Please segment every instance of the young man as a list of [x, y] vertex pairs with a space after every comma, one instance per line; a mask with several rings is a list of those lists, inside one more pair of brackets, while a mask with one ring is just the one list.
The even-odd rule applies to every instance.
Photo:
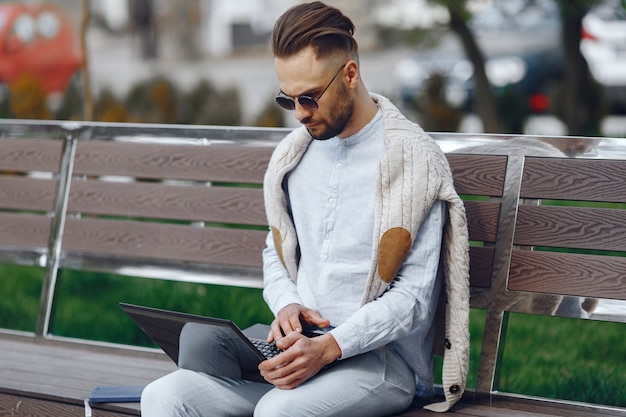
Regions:
[[[297, 5], [280, 16], [274, 27], [272, 43], [280, 91], [275, 100], [283, 107], [292, 111], [303, 126], [293, 131], [278, 145], [268, 168], [264, 186], [267, 215], [271, 230], [264, 253], [264, 298], [276, 316], [267, 341], [275, 341], [283, 353], [258, 365], [258, 371], [266, 383], [243, 378], [250, 370], [245, 359], [233, 356], [223, 362], [201, 359], [217, 348], [208, 337], [194, 336], [191, 331], [181, 334], [181, 358], [179, 370], [147, 386], [142, 397], [142, 416], [382, 416], [408, 408], [416, 393], [432, 393], [432, 351], [435, 334], [434, 318], [440, 296], [445, 299], [445, 348], [443, 371], [444, 402], [427, 406], [434, 411], [445, 411], [460, 398], [465, 384], [469, 345], [468, 239], [463, 205], [453, 187], [451, 174], [443, 153], [421, 128], [407, 120], [385, 97], [368, 93], [360, 77], [357, 44], [353, 37], [353, 23], [338, 10], [319, 2]], [[323, 335], [309, 339], [302, 332], [305, 325], [331, 329]]]

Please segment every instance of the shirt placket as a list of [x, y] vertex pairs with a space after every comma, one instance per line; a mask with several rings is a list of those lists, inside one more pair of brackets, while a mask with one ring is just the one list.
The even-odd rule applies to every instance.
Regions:
[[342, 175], [345, 165], [347, 154], [347, 147], [342, 141], [337, 147], [334, 154], [334, 159], [329, 180], [329, 184], [325, 207], [324, 220], [324, 235], [322, 247], [320, 254], [322, 260], [328, 260], [335, 232], [335, 226], [337, 210], [337, 204]]

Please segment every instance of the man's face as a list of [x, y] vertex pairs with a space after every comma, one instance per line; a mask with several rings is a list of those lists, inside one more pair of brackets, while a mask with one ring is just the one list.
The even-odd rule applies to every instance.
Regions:
[[[325, 140], [341, 134], [350, 123], [354, 110], [354, 99], [346, 82], [345, 71], [345, 61], [337, 61], [336, 59], [318, 60], [312, 49], [307, 49], [291, 57], [274, 59], [281, 92], [295, 102], [294, 115], [307, 129], [314, 139]], [[297, 101], [299, 96], [308, 96], [316, 101], [318, 108], [314, 109], [302, 105]]]

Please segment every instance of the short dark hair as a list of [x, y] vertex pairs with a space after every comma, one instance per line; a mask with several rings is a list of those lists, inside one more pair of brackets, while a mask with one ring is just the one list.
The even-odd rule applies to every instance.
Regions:
[[336, 8], [327, 5], [319, 1], [302, 4], [292, 7], [279, 17], [274, 26], [271, 40], [274, 57], [285, 58], [295, 55], [307, 47], [313, 47], [317, 58], [327, 57], [339, 51], [345, 51], [356, 60], [358, 53], [357, 43], [353, 37], [354, 31], [354, 26], [351, 20]]

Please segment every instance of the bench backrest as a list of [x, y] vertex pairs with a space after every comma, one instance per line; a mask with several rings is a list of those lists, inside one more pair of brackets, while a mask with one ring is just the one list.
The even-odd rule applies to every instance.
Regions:
[[[497, 388], [497, 368], [501, 355], [508, 312], [515, 312], [573, 317], [587, 317], [599, 298], [626, 300], [626, 287], [623, 273], [626, 269], [626, 143], [617, 139], [547, 138], [509, 138], [502, 142], [494, 137], [486, 139], [486, 143], [457, 148], [453, 152], [505, 154], [507, 165], [493, 257], [491, 283], [483, 288], [476, 286], [472, 277], [472, 307], [487, 310], [476, 385], [477, 392], [490, 392]], [[569, 155], [562, 151], [580, 147], [585, 150], [583, 155]], [[477, 220], [467, 205], [469, 226]]]
[[[78, 125], [0, 122], [0, 261], [45, 266], [46, 273], [36, 334], [47, 336], [57, 272], [62, 268], [101, 271], [127, 275], [261, 288], [261, 253], [267, 233], [261, 183], [272, 150], [288, 129], [220, 128], [87, 123]], [[557, 149], [567, 149], [573, 138], [541, 138], [539, 148], [514, 145], [516, 138], [484, 135], [432, 134], [448, 156], [458, 193], [465, 199], [470, 239], [470, 276], [473, 307], [487, 310], [476, 391], [493, 391], [504, 319], [508, 311], [554, 314], [564, 295], [626, 299], [623, 272], [626, 268], [626, 211], [616, 203], [626, 203], [626, 146], [617, 139], [575, 139], [593, 148], [593, 155], [566, 156]], [[584, 202], [574, 207], [547, 204], [547, 199]], [[545, 154], [545, 144], [556, 146], [554, 154]], [[587, 207], [589, 202], [603, 202], [607, 207]], [[583, 249], [585, 253], [563, 253], [563, 249]]]
[[[508, 289], [516, 291], [626, 300], [626, 256], [626, 211], [623, 207], [626, 202], [626, 160], [588, 159], [552, 159], [527, 157], [525, 161], [514, 241], [515, 249], [512, 255]], [[565, 199], [567, 204], [559, 203]]]
[[0, 246], [10, 248], [8, 251], [0, 250], [0, 259], [19, 264], [39, 264], [47, 255], [51, 234], [53, 217], [55, 210], [55, 198], [64, 144], [62, 140], [11, 137], [6, 138], [0, 136]]
[[70, 264], [72, 257], [80, 258], [114, 257], [106, 263], [121, 266], [130, 263], [160, 263], [181, 266], [188, 264], [260, 268], [261, 264], [261, 252], [267, 231], [261, 185], [264, 172], [272, 150], [272, 146], [180, 145], [159, 146], [153, 143], [129, 143], [109, 141], [90, 141], [78, 143], [67, 208], [67, 217], [62, 247]]
[[453, 175], [456, 190], [464, 199], [468, 225], [469, 237], [473, 244], [470, 248], [470, 283], [473, 288], [490, 288], [492, 279], [495, 256], [495, 246], [497, 238], [502, 202], [505, 190], [505, 181], [507, 165], [507, 157], [498, 155], [463, 154], [447, 154], [448, 159]]

